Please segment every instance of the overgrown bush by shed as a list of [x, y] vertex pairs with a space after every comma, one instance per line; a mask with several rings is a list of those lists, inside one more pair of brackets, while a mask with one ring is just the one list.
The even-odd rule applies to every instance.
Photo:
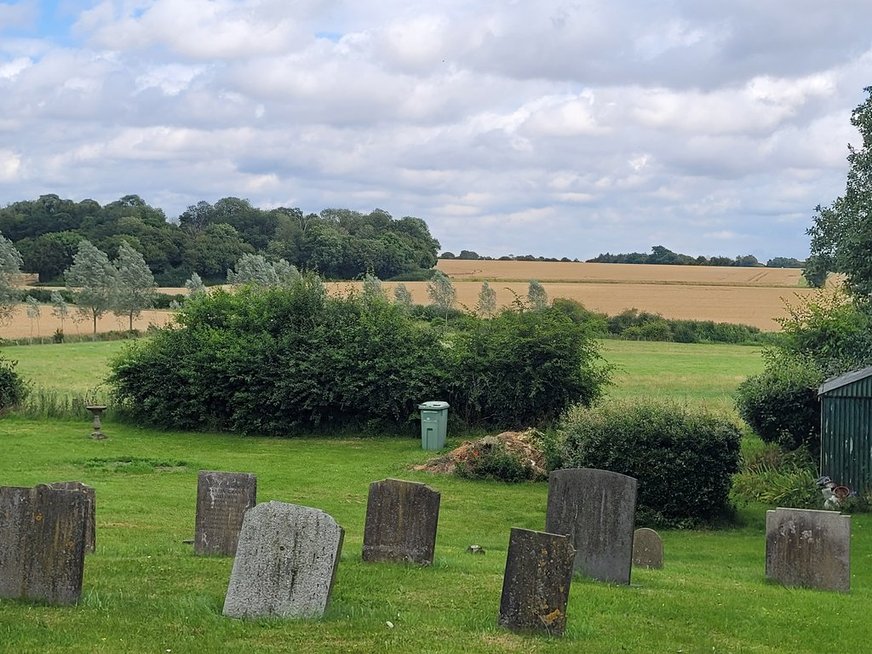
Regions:
[[574, 407], [561, 419], [556, 468], [585, 467], [604, 469], [631, 476], [639, 480], [637, 519], [638, 524], [665, 527], [688, 527], [716, 521], [732, 512], [729, 497], [732, 474], [739, 468], [740, 428], [731, 421], [703, 410], [672, 403], [650, 402], [611, 402], [594, 408]]
[[787, 450], [793, 450], [805, 446], [814, 454], [820, 451], [820, 403], [817, 397], [818, 387], [823, 380], [823, 374], [809, 362], [781, 355], [777, 360], [770, 359], [764, 372], [746, 379], [739, 386], [736, 392], [736, 407], [740, 415], [763, 441], [777, 444]]

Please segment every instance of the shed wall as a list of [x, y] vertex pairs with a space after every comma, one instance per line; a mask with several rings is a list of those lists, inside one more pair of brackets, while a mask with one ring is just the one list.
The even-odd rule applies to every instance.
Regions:
[[847, 486], [859, 493], [872, 486], [872, 392], [867, 391], [866, 386], [872, 391], [872, 380], [866, 379], [856, 383], [837, 389], [821, 397], [822, 434], [821, 449], [821, 474], [829, 477], [838, 484]]

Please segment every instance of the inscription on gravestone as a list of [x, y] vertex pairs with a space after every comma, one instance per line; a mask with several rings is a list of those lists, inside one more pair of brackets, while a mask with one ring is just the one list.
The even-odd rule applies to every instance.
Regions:
[[633, 566], [654, 569], [659, 569], [663, 567], [663, 544], [660, 535], [654, 530], [646, 528], [635, 529], [633, 540]]
[[850, 588], [850, 544], [851, 526], [850, 517], [830, 511], [780, 508], [766, 512], [766, 577], [785, 585], [848, 592]]
[[629, 585], [631, 572], [633, 537], [637, 490], [637, 479], [617, 473], [598, 469], [578, 468], [557, 470], [550, 473], [546, 522], [546, 532], [569, 535], [576, 550], [574, 570], [597, 580]]
[[573, 571], [575, 552], [568, 536], [513, 528], [511, 533], [501, 597], [499, 623], [506, 628], [520, 632], [541, 632], [553, 635], [562, 635], [566, 625], [566, 610]]
[[96, 538], [96, 522], [95, 517], [96, 497], [94, 488], [78, 481], [70, 481], [66, 482], [54, 482], [49, 485], [52, 489], [74, 491], [82, 493], [84, 497], [83, 509], [84, 513], [83, 517], [85, 526], [85, 554], [92, 553], [95, 551]]
[[406, 562], [428, 566], [433, 562], [441, 494], [425, 484], [394, 479], [387, 479], [370, 484], [369, 490], [362, 555], [363, 561], [376, 562]]
[[344, 532], [331, 516], [320, 510], [302, 506], [272, 501], [252, 508], [245, 515], [223, 610], [224, 615], [237, 618], [279, 617], [294, 618], [316, 618], [322, 616], [328, 605], [338, 566]]
[[199, 555], [208, 555], [231, 556], [235, 554], [240, 530], [245, 512], [256, 504], [256, 478], [255, 474], [208, 471], [200, 471], [198, 477], [196, 524], [194, 543], [194, 552]]
[[85, 550], [84, 493], [53, 489], [44, 484], [34, 488], [0, 487], [0, 598], [33, 600], [53, 604], [75, 604], [81, 595]]

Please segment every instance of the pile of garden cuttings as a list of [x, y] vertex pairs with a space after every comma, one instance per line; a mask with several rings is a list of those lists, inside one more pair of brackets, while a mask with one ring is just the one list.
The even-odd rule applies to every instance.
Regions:
[[494, 436], [486, 436], [482, 438], [464, 442], [458, 447], [447, 454], [430, 460], [425, 464], [413, 466], [413, 470], [442, 474], [453, 474], [460, 463], [464, 464], [487, 454], [495, 448], [500, 448], [516, 457], [524, 463], [525, 467], [529, 467], [533, 474], [533, 478], [542, 479], [547, 477], [545, 457], [539, 446], [542, 436], [541, 432], [534, 429], [530, 429], [520, 432], [504, 432]]

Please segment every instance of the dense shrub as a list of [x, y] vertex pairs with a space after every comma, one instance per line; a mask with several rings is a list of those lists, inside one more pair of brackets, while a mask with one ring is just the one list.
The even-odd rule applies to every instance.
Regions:
[[785, 454], [777, 445], [771, 444], [744, 462], [739, 473], [734, 476], [731, 495], [738, 503], [758, 502], [773, 506], [813, 509], [823, 509], [823, 497], [817, 484], [818, 472], [813, 459], [807, 450], [802, 449]]
[[188, 300], [177, 316], [180, 327], [161, 330], [150, 341], [136, 344], [113, 362], [111, 379], [117, 398], [133, 416], [161, 426], [188, 428], [227, 428], [245, 433], [289, 434], [300, 428], [325, 426], [382, 427], [386, 425], [407, 426], [419, 401], [443, 395], [445, 367], [444, 352], [436, 331], [412, 321], [401, 308], [386, 301], [363, 301], [360, 297], [337, 298], [326, 295], [319, 279], [308, 275], [288, 288], [256, 289], [248, 286], [232, 294], [222, 291]]
[[740, 429], [730, 421], [703, 411], [671, 403], [643, 402], [615, 402], [592, 408], [574, 407], [563, 416], [560, 427], [562, 441], [559, 447], [559, 467], [590, 467], [608, 470], [632, 476], [639, 481], [637, 523], [655, 526], [690, 526], [716, 520], [730, 512], [729, 493], [732, 474], [738, 470], [739, 459]]
[[0, 413], [4, 412], [11, 408], [21, 404], [27, 395], [29, 390], [27, 384], [16, 370], [16, 362], [5, 359], [0, 356]]
[[584, 326], [591, 335], [602, 336], [608, 333], [608, 315], [592, 311], [588, 309], [580, 302], [566, 298], [554, 298], [551, 305], [556, 310], [566, 315], [574, 322]]
[[61, 289], [54, 291], [50, 289], [36, 288], [29, 287], [20, 291], [20, 299], [23, 302], [27, 296], [31, 296], [39, 302], [45, 304], [51, 304], [51, 296], [53, 292], [59, 292], [65, 301], [70, 304], [75, 304], [75, 294], [67, 289]]
[[739, 385], [736, 394], [736, 407], [741, 416], [763, 441], [778, 444], [789, 451], [804, 446], [814, 452], [820, 451], [820, 405], [817, 395], [817, 390], [824, 377], [812, 364], [786, 357], [774, 359], [770, 358], [763, 373], [748, 378]]
[[569, 318], [551, 309], [528, 313], [506, 312], [489, 321], [470, 316], [434, 327], [409, 315], [406, 308], [381, 299], [327, 296], [318, 277], [306, 276], [286, 288], [258, 289], [245, 286], [233, 294], [223, 291], [187, 300], [177, 315], [177, 326], [158, 330], [150, 340], [129, 346], [112, 364], [111, 382], [119, 403], [135, 418], [162, 426], [189, 429], [224, 428], [245, 433], [286, 434], [315, 427], [386, 428], [410, 430], [419, 401], [437, 398], [452, 402], [452, 419], [472, 424], [527, 427], [552, 420], [573, 402], [589, 403], [598, 396], [607, 377], [606, 367], [599, 362], [595, 343]]
[[536, 311], [503, 310], [496, 318], [472, 321], [466, 330], [457, 332], [451, 343], [450, 401], [454, 410], [467, 422], [509, 428], [524, 428], [556, 419], [569, 406], [578, 403], [589, 405], [601, 395], [608, 380], [609, 369], [600, 358], [596, 341], [589, 336], [585, 328], [554, 308], [548, 308]]
[[169, 309], [174, 302], [180, 305], [186, 300], [187, 296], [186, 294], [175, 294], [157, 293], [154, 295], [153, 308], [158, 309]]
[[608, 333], [616, 337], [631, 340], [668, 341], [691, 343], [732, 343], [736, 344], [769, 343], [775, 340], [773, 335], [764, 333], [757, 327], [730, 323], [718, 323], [711, 321], [667, 319], [659, 314], [640, 311], [636, 309], [629, 309], [608, 318]]
[[456, 474], [464, 478], [501, 481], [513, 483], [537, 479], [536, 472], [531, 465], [520, 456], [510, 451], [498, 441], [479, 448], [467, 458], [457, 464]]

